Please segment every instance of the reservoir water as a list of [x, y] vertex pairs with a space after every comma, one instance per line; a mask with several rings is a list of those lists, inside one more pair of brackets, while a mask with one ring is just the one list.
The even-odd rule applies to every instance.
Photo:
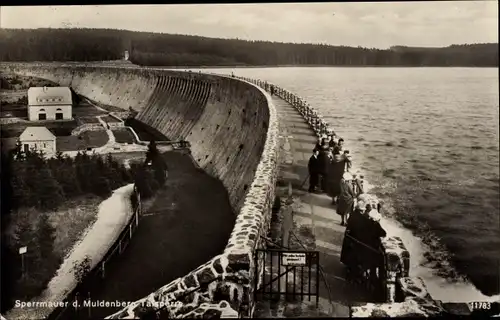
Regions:
[[499, 88], [498, 69], [491, 68], [274, 68], [202, 69], [203, 72], [223, 73], [262, 79], [283, 87], [302, 97], [321, 112], [334, 127], [338, 135], [343, 137], [357, 167], [365, 176], [372, 187], [371, 191], [384, 201], [384, 225], [390, 232], [401, 236], [411, 253], [412, 263], [410, 274], [423, 277], [434, 298], [449, 301], [498, 300], [500, 278], [499, 165]]

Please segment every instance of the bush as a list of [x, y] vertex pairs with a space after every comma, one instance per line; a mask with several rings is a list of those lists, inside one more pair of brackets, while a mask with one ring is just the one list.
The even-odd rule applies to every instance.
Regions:
[[83, 260], [78, 262], [74, 261], [73, 267], [73, 271], [76, 279], [78, 283], [80, 283], [85, 279], [86, 275], [90, 272], [91, 268], [91, 260], [89, 256], [87, 254]]

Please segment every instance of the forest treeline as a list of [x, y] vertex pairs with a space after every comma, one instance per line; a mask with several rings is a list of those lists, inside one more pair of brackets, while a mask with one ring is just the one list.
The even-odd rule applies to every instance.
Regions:
[[0, 29], [0, 61], [100, 61], [121, 59], [125, 50], [129, 51], [131, 61], [139, 65], [158, 66], [255, 66], [300, 65], [363, 66], [451, 66], [474, 67], [498, 67], [498, 43], [472, 44], [453, 45], [441, 48], [424, 48], [397, 46], [385, 50], [372, 48], [337, 46], [318, 44], [302, 44], [210, 38], [197, 36], [140, 32], [121, 30], [99, 29]]
[[[2, 296], [0, 312], [4, 313], [11, 307], [16, 299], [26, 301], [40, 294], [58, 269], [64, 257], [58, 255], [54, 248], [56, 228], [50, 222], [51, 215], [68, 202], [74, 199], [91, 196], [96, 196], [104, 200], [111, 195], [112, 191], [129, 183], [135, 183], [142, 199], [150, 198], [166, 181], [165, 172], [167, 168], [153, 141], [146, 155], [146, 163], [132, 163], [128, 169], [109, 155], [105, 157], [95, 154], [79, 153], [73, 158], [58, 153], [56, 157], [48, 159], [40, 152], [22, 152], [19, 145], [9, 152], [3, 152], [1, 159], [2, 195], [1, 226]], [[29, 249], [25, 256], [25, 275], [21, 276], [21, 262], [17, 249], [26, 245]], [[68, 216], [67, 219], [75, 219]]]

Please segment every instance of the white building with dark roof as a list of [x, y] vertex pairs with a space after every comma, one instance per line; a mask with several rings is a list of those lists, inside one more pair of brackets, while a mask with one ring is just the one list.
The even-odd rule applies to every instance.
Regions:
[[56, 136], [50, 131], [45, 127], [27, 127], [22, 133], [19, 137], [20, 144], [21, 144], [22, 151], [26, 152], [29, 151], [42, 151], [49, 157], [53, 157], [56, 153]]
[[30, 87], [28, 90], [28, 115], [29, 121], [50, 120], [72, 120], [72, 94], [69, 87]]

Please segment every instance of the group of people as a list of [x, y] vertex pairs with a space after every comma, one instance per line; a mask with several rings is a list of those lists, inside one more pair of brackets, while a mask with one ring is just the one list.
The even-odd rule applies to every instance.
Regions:
[[346, 265], [350, 274], [355, 278], [360, 279], [360, 273], [368, 273], [370, 280], [376, 274], [376, 270], [381, 264], [382, 256], [379, 249], [380, 238], [387, 235], [378, 222], [380, 218], [380, 204], [374, 197], [363, 192], [362, 187], [349, 171], [352, 167], [351, 157], [348, 150], [344, 150], [344, 142], [342, 138], [337, 139], [336, 135], [332, 132], [328, 132], [328, 134], [321, 137], [313, 150], [313, 154], [310, 158], [308, 165], [310, 181], [308, 192], [324, 192], [332, 197], [332, 203], [336, 205], [338, 213], [341, 217], [343, 226], [347, 225], [341, 255], [341, 262]]
[[309, 192], [323, 192], [332, 197], [332, 203], [337, 205], [337, 212], [342, 218], [342, 225], [346, 224], [347, 215], [354, 209], [354, 200], [362, 189], [353, 187], [353, 178], [349, 171], [352, 166], [351, 157], [348, 150], [344, 150], [344, 140], [341, 138], [337, 139], [336, 135], [332, 132], [328, 132], [328, 134], [321, 137], [313, 150], [313, 153], [309, 160], [308, 166], [309, 174]]
[[377, 284], [377, 270], [383, 263], [383, 256], [380, 250], [380, 238], [386, 236], [386, 232], [382, 227], [379, 222], [381, 218], [380, 211], [380, 203], [375, 204], [372, 200], [366, 199], [371, 196], [367, 194], [362, 194], [357, 197], [355, 208], [349, 217], [345, 233], [341, 252], [340, 261], [347, 266], [348, 277], [351, 279], [366, 279], [372, 286]]

